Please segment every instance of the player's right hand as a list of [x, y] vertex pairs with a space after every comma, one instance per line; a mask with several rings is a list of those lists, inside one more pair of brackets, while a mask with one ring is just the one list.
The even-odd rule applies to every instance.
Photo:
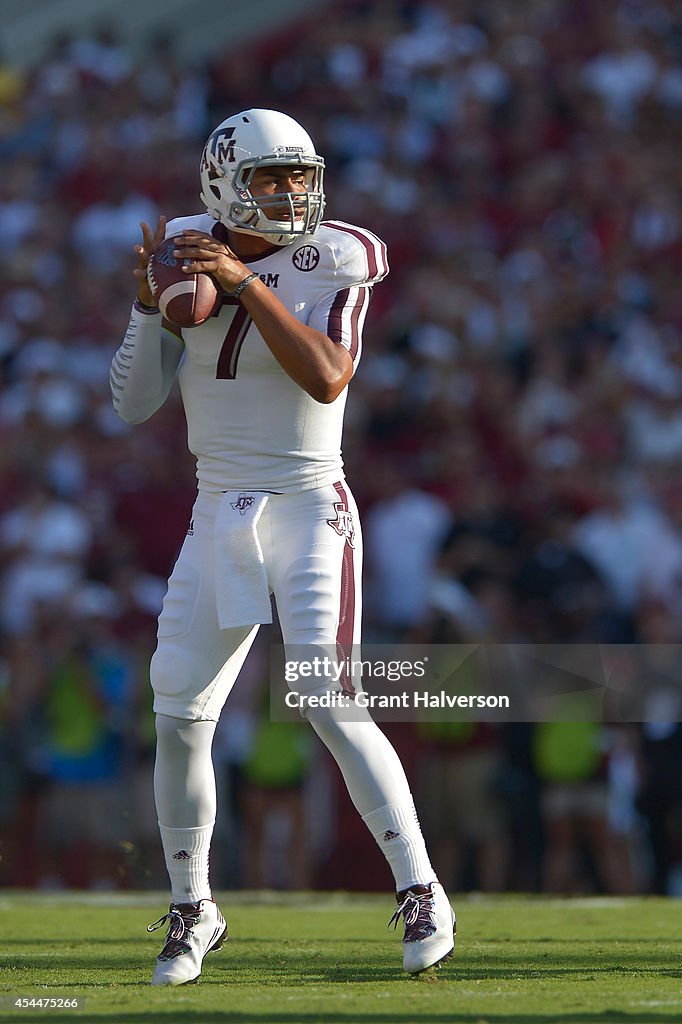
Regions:
[[157, 305], [156, 301], [150, 290], [147, 278], [147, 266], [154, 252], [164, 239], [167, 219], [163, 214], [159, 219], [156, 231], [152, 232], [151, 226], [142, 221], [140, 225], [142, 232], [142, 244], [134, 245], [134, 251], [138, 257], [138, 266], [132, 271], [138, 282], [137, 299], [145, 306], [153, 307]]

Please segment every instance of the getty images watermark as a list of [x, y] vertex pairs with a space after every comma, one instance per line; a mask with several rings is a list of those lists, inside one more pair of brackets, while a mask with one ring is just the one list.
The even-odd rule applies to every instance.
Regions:
[[510, 708], [510, 701], [507, 695], [453, 693], [443, 690], [435, 691], [406, 688], [392, 692], [369, 692], [359, 687], [363, 678], [392, 684], [418, 681], [427, 677], [429, 655], [413, 660], [407, 658], [399, 659], [337, 657], [315, 654], [309, 659], [285, 659], [284, 680], [291, 687], [284, 697], [286, 708], [336, 707], [346, 709], [353, 707], [386, 710], [479, 708]]
[[489, 721], [498, 723], [543, 721], [666, 722], [682, 720], [682, 645], [536, 645], [530, 644], [390, 645], [366, 644], [350, 648], [331, 645], [273, 647], [271, 663], [271, 719], [288, 722], [316, 707], [331, 707], [340, 718], [397, 721]]

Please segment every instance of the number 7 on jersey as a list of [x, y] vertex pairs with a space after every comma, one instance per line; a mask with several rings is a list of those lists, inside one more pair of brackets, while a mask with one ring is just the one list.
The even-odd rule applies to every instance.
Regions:
[[216, 374], [216, 379], [235, 379], [240, 350], [253, 320], [243, 306], [239, 305], [236, 309], [233, 317], [222, 344], [217, 363]]

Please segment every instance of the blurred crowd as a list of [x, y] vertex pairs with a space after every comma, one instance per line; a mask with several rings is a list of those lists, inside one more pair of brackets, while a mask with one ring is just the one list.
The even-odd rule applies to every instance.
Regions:
[[[164, 885], [150, 786], [154, 743], [147, 668], [166, 579], [186, 528], [195, 487], [178, 394], [146, 425], [129, 428], [111, 410], [107, 369], [127, 323], [139, 222], [200, 212], [198, 162], [204, 138], [228, 113], [254, 105], [284, 109], [307, 127], [325, 158], [329, 215], [371, 228], [387, 242], [392, 274], [375, 292], [366, 328], [363, 362], [350, 390], [345, 435], [346, 468], [364, 518], [366, 541], [365, 638], [383, 642], [649, 645], [653, 653], [642, 670], [657, 679], [658, 714], [647, 724], [545, 723], [492, 726], [394, 727], [391, 734], [411, 770], [436, 864], [447, 887], [682, 893], [682, 744], [677, 647], [682, 639], [682, 213], [678, 166], [682, 127], [682, 13], [674, 0], [405, 0], [349, 0], [256, 44], [201, 60], [178, 59], [173, 38], [159, 33], [134, 57], [110, 24], [58, 36], [32, 69], [0, 60], [0, 238], [0, 885]], [[296, 728], [273, 730], [263, 703], [266, 632], [221, 723], [216, 748], [229, 815], [215, 884], [342, 886], [386, 885], [324, 753]]]

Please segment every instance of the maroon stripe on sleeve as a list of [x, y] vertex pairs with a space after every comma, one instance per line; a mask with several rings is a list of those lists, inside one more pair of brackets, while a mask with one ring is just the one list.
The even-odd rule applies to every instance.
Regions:
[[[352, 660], [355, 618], [355, 590], [354, 549], [346, 537], [342, 558], [339, 618], [336, 640], [337, 657], [341, 660]], [[351, 694], [355, 693], [351, 674], [344, 672], [341, 677], [341, 683], [343, 691]], [[344, 510], [348, 512], [348, 505], [347, 496], [343, 485], [339, 480], [334, 485]]]
[[[351, 288], [338, 292], [329, 311], [327, 331], [328, 336], [333, 342], [341, 344], [347, 347], [354, 361], [358, 354], [360, 342], [360, 332], [359, 328], [360, 318], [369, 301], [370, 293], [368, 288], [360, 288], [354, 298], [350, 302]], [[344, 338], [344, 315], [350, 311], [350, 339]]]
[[372, 236], [374, 243], [378, 243], [379, 249], [379, 258], [376, 257], [376, 244], [374, 244], [373, 249], [378, 265], [378, 273], [385, 276], [388, 272], [388, 256], [386, 243], [381, 239], [376, 236]]
[[343, 338], [343, 315], [346, 303], [350, 294], [350, 289], [344, 289], [336, 294], [329, 312], [327, 330], [328, 337], [333, 341], [337, 343], [341, 343]]
[[352, 311], [351, 320], [351, 343], [349, 349], [350, 354], [354, 362], [358, 354], [360, 339], [359, 322], [361, 313], [369, 294], [368, 289], [362, 289], [358, 296]]

